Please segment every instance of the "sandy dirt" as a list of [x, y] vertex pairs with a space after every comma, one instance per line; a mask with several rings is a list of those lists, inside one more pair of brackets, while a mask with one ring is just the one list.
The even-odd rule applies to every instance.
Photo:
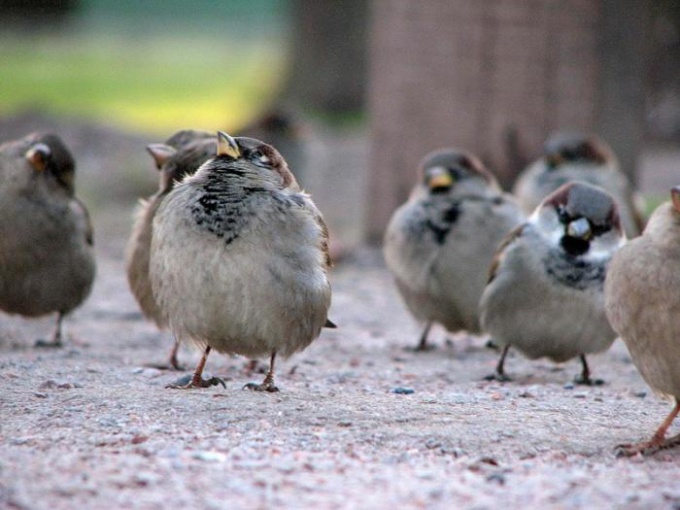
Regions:
[[[263, 375], [245, 373], [246, 359], [212, 354], [206, 370], [227, 380], [227, 387], [188, 391], [165, 389], [180, 374], [146, 366], [166, 361], [172, 339], [144, 320], [127, 288], [122, 256], [131, 210], [122, 208], [97, 212], [99, 275], [91, 298], [66, 322], [67, 344], [63, 349], [34, 349], [33, 340], [50, 334], [53, 319], [27, 320], [0, 314], [0, 508], [17, 509], [128, 508], [173, 510], [191, 508], [511, 508], [680, 508], [680, 450], [661, 452], [650, 458], [615, 458], [614, 446], [649, 437], [669, 410], [669, 405], [653, 396], [637, 373], [620, 341], [607, 353], [591, 357], [591, 369], [608, 383], [598, 387], [576, 387], [570, 382], [580, 369], [576, 360], [561, 366], [511, 355], [505, 367], [516, 381], [503, 384], [481, 380], [493, 370], [498, 354], [484, 346], [487, 339], [432, 331], [433, 351], [418, 354], [404, 349], [415, 344], [420, 331], [402, 305], [377, 250], [362, 249], [334, 268], [332, 318], [340, 328], [326, 331], [306, 351], [278, 364], [279, 394], [254, 393], [240, 388]], [[200, 354], [187, 347], [180, 354], [190, 373]]]

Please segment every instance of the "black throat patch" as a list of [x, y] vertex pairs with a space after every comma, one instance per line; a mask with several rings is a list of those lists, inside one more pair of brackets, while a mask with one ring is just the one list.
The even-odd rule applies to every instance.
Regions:
[[560, 249], [552, 249], [543, 260], [544, 266], [548, 275], [560, 284], [578, 290], [583, 290], [592, 289], [603, 290], [604, 282], [608, 260], [594, 263], [566, 253]]
[[[230, 186], [228, 182], [229, 177], [222, 176], [208, 176], [208, 182], [204, 185], [198, 198], [192, 205], [191, 213], [197, 225], [229, 244], [239, 237], [246, 227], [250, 218], [253, 214], [254, 208], [247, 205], [248, 201], [257, 194], [263, 192], [263, 188], [256, 188], [240, 186]], [[232, 172], [237, 178], [241, 176], [236, 172]]]
[[437, 244], [444, 244], [449, 233], [452, 227], [456, 222], [461, 213], [460, 203], [454, 202], [448, 207], [440, 211], [432, 207], [431, 213], [425, 223], [428, 230], [432, 233]]

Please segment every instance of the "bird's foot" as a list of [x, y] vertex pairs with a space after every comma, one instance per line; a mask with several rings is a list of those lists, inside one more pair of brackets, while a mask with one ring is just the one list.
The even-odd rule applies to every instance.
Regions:
[[50, 341], [43, 339], [39, 339], [34, 343], [35, 347], [40, 348], [59, 348], [63, 347], [63, 343], [62, 343], [61, 339], [52, 340]]
[[652, 440], [634, 444], [625, 444], [617, 445], [615, 449], [615, 457], [632, 457], [639, 454], [644, 456], [653, 454], [661, 449], [662, 442], [660, 442], [653, 439]]
[[274, 385], [273, 381], [266, 381], [260, 384], [254, 383], [249, 383], [243, 386], [243, 390], [249, 390], [263, 392], [270, 392], [272, 393], [279, 392], [279, 388]]
[[668, 449], [680, 446], [680, 433], [678, 435], [665, 439], [654, 437], [650, 440], [635, 444], [628, 444], [618, 445], [615, 449], [615, 455], [618, 457], [631, 457], [639, 454], [643, 456], [651, 455], [661, 450]]
[[174, 389], [186, 389], [207, 388], [221, 384], [226, 390], [226, 384], [223, 379], [216, 377], [212, 377], [208, 379], [201, 378], [197, 378], [193, 375], [186, 375], [181, 377], [174, 382], [165, 386], [165, 388]]
[[504, 373], [502, 373], [495, 371], [497, 372], [495, 372], [484, 377], [484, 380], [489, 381], [495, 381], [504, 383], [505, 382], [511, 382], [513, 379]]
[[573, 382], [578, 385], [591, 386], [600, 386], [605, 384], [605, 381], [602, 379], [594, 379], [590, 377], [584, 377], [582, 373], [574, 378]]
[[436, 346], [432, 344], [426, 343], [419, 343], [417, 346], [413, 347], [407, 347], [403, 349], [406, 351], [419, 353], [431, 351], [436, 349]]
[[150, 363], [143, 365], [146, 367], [153, 368], [161, 370], [183, 371], [187, 369], [181, 365], [177, 364], [173, 364], [171, 360], [167, 363]]
[[485, 344], [485, 348], [497, 351], [501, 348], [500, 347], [498, 344], [497, 345], [493, 339], [489, 339]]
[[168, 368], [173, 370], [180, 371], [187, 370], [184, 366], [180, 364], [176, 356], [171, 356], [167, 364]]

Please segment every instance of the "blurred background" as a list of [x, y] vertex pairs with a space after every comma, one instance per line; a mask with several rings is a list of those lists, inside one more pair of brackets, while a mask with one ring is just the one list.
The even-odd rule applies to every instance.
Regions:
[[182, 127], [255, 133], [279, 148], [327, 218], [340, 252], [366, 242], [378, 242], [390, 214], [406, 197], [415, 179], [416, 164], [430, 149], [456, 145], [477, 152], [507, 188], [525, 165], [540, 153], [545, 138], [556, 129], [576, 129], [599, 134], [612, 145], [626, 171], [649, 199], [650, 208], [666, 197], [669, 186], [680, 183], [680, 2], [673, 0], [328, 0], [134, 1], [130, 0], [0, 0], [0, 140], [14, 139], [34, 130], [53, 131], [62, 137], [77, 157], [79, 193], [92, 210], [96, 230], [124, 234], [129, 227], [135, 201], [155, 191], [157, 175], [144, 145], [164, 140]]

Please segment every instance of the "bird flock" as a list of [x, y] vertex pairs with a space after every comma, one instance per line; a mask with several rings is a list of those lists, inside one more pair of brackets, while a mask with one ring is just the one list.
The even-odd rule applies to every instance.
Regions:
[[[641, 201], [619, 166], [610, 146], [595, 136], [561, 132], [549, 138], [540, 157], [519, 175], [512, 194], [502, 191], [493, 175], [475, 155], [461, 149], [443, 148], [422, 157], [417, 181], [407, 201], [395, 211], [384, 233], [384, 258], [408, 311], [424, 326], [414, 349], [428, 350], [428, 333], [435, 322], [449, 331], [489, 335], [489, 343], [502, 352], [495, 370], [487, 380], [512, 381], [504, 366], [511, 347], [530, 359], [546, 357], [558, 363], [578, 358], [582, 369], [575, 382], [588, 385], [603, 384], [593, 377], [585, 356], [607, 350], [618, 336], [622, 338], [644, 380], [658, 393], [673, 401], [673, 409], [649, 441], [616, 447], [619, 455], [648, 454], [680, 444], [680, 434], [666, 439], [666, 433], [680, 409], [680, 230], [680, 187], [672, 188], [670, 200], [657, 208], [645, 227]], [[253, 358], [269, 357], [269, 368], [262, 383], [248, 383], [243, 389], [276, 393], [274, 371], [277, 355], [287, 357], [306, 348], [326, 328], [336, 327], [327, 315], [331, 302], [329, 239], [325, 221], [309, 195], [301, 189], [283, 157], [273, 146], [256, 138], [182, 129], [163, 142], [146, 147], [159, 171], [159, 191], [140, 202], [126, 250], [127, 283], [144, 316], [175, 337], [168, 364], [180, 370], [177, 352], [180, 343], [192, 343], [204, 352], [192, 376], [180, 379], [168, 387], [186, 389], [225, 385], [221, 378], [203, 378], [203, 370], [211, 350]], [[64, 144], [56, 135], [35, 133], [0, 146], [0, 310], [29, 317], [57, 313], [54, 335], [43, 346], [62, 346], [62, 318], [87, 299], [96, 274], [92, 230], [87, 210], [75, 195], [75, 161]]]

